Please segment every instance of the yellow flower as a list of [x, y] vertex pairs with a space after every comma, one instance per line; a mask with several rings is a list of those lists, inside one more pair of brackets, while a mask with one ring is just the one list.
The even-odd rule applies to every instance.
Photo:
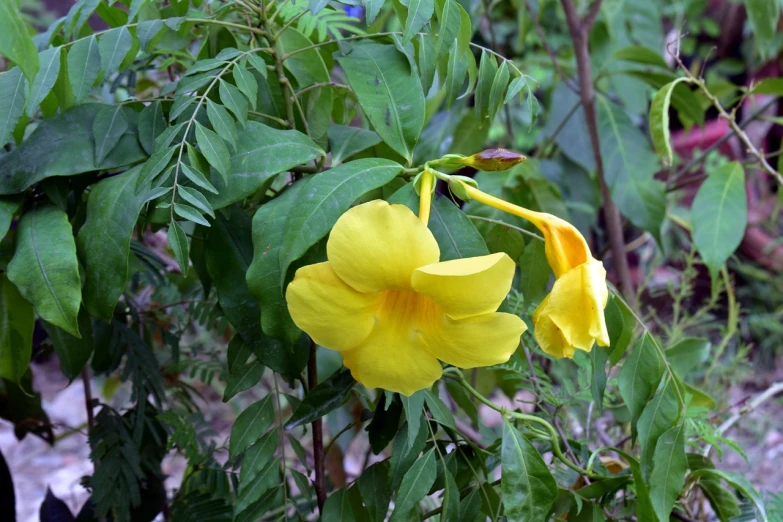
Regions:
[[355, 207], [342, 215], [333, 228], [327, 243], [327, 262], [301, 267], [285, 293], [290, 313], [295, 323], [319, 345], [339, 352], [355, 379], [368, 387], [378, 387], [408, 395], [428, 387], [442, 375], [440, 361], [463, 368], [488, 366], [508, 361], [527, 325], [516, 315], [495, 312], [510, 289], [515, 267], [514, 262], [504, 253], [440, 262], [439, 248], [431, 232], [407, 207], [376, 200]]
[[556, 278], [551, 292], [536, 309], [533, 316], [536, 340], [545, 352], [556, 357], [572, 358], [576, 349], [589, 352], [596, 341], [601, 346], [609, 346], [608, 333], [603, 312], [608, 301], [608, 291], [606, 283], [606, 272], [601, 262], [593, 258], [586, 241], [573, 225], [553, 215], [528, 210], [487, 194], [463, 182], [462, 187], [469, 198], [528, 220], [542, 232], [545, 242], [545, 254]]

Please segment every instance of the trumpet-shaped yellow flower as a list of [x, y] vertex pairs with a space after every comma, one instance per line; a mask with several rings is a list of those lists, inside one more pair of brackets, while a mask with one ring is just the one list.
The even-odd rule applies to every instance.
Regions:
[[544, 237], [546, 257], [556, 277], [552, 290], [533, 313], [533, 320], [536, 340], [545, 352], [556, 357], [572, 358], [576, 349], [590, 352], [595, 342], [602, 346], [609, 346], [609, 338], [603, 312], [608, 300], [608, 291], [606, 283], [606, 272], [601, 262], [593, 258], [585, 240], [573, 225], [553, 215], [528, 210], [487, 194], [463, 182], [462, 187], [469, 198], [528, 220], [541, 231]]
[[442, 373], [440, 361], [463, 368], [489, 366], [507, 361], [518, 345], [520, 337], [527, 327], [517, 315], [495, 312], [510, 289], [515, 267], [514, 262], [504, 253], [440, 262], [439, 248], [431, 232], [407, 207], [376, 200], [355, 207], [342, 215], [333, 228], [327, 243], [327, 262], [301, 267], [286, 292], [289, 311], [295, 323], [320, 345], [339, 352], [355, 379], [368, 387], [378, 387], [408, 395], [430, 386]]

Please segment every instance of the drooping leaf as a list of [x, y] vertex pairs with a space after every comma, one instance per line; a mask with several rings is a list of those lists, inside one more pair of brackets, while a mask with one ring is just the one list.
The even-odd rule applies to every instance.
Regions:
[[408, 7], [407, 17], [403, 37], [404, 41], [410, 41], [422, 28], [426, 24], [428, 24], [434, 13], [434, 0], [402, 0], [402, 4]]
[[143, 109], [139, 116], [138, 131], [139, 141], [146, 152], [151, 155], [153, 153], [155, 141], [160, 134], [166, 129], [167, 123], [162, 110], [162, 104], [159, 102], [153, 102]]
[[423, 415], [424, 413], [423, 409], [425, 397], [424, 390], [420, 390], [410, 396], [400, 395], [408, 425], [407, 449], [413, 447], [422, 419], [427, 422]]
[[349, 162], [322, 173], [312, 179], [300, 194], [291, 210], [280, 250], [281, 269], [280, 274], [282, 286], [290, 265], [306, 253], [310, 247], [327, 234], [337, 220], [351, 205], [358, 198], [369, 191], [384, 185], [396, 177], [403, 167], [390, 160], [371, 158]]
[[714, 170], [700, 188], [693, 202], [691, 213], [694, 243], [714, 279], [723, 265], [734, 252], [742, 241], [747, 224], [747, 201], [745, 189], [745, 174], [742, 165], [737, 162], [731, 162]]
[[233, 119], [222, 105], [216, 104], [207, 98], [207, 114], [211, 124], [216, 133], [224, 140], [231, 144], [235, 149], [238, 135], [235, 123]]
[[0, 156], [0, 195], [19, 193], [45, 178], [56, 176], [68, 176], [105, 169], [115, 169], [133, 164], [144, 159], [146, 154], [139, 144], [136, 133], [138, 118], [138, 114], [129, 107], [123, 106], [122, 110], [129, 126], [128, 130], [122, 137], [117, 145], [101, 164], [95, 165], [95, 145], [92, 128], [95, 116], [105, 106], [98, 104], [84, 104], [44, 120], [38, 126], [24, 141], [21, 145], [9, 153]]
[[389, 467], [387, 463], [383, 462], [378, 462], [366, 469], [357, 480], [357, 485], [363, 501], [369, 512], [369, 522], [383, 522], [386, 517], [392, 491], [388, 482]]
[[420, 457], [413, 465], [404, 476], [397, 494], [395, 506], [390, 518], [390, 522], [405, 520], [409, 513], [415, 509], [418, 504], [427, 494], [434, 483], [436, 476], [436, 458], [435, 449], [433, 448]]
[[140, 173], [142, 167], [136, 167], [125, 173], [105, 179], [94, 185], [88, 196], [85, 222], [77, 235], [77, 246], [80, 259], [85, 268], [86, 280], [83, 291], [84, 304], [91, 316], [110, 321], [120, 296], [124, 290], [127, 279], [131, 236], [142, 206], [149, 199], [146, 191], [135, 193], [136, 180]]
[[505, 95], [508, 85], [510, 75], [507, 61], [503, 61], [498, 70], [492, 82], [489, 94], [489, 110], [488, 117], [490, 121], [494, 120], [495, 116], [502, 106], [505, 100]]
[[215, 218], [214, 212], [205, 196], [196, 190], [185, 186], [178, 187], [177, 193], [179, 197], [197, 209], [198, 211], [208, 215], [213, 218]]
[[77, 40], [70, 49], [67, 56], [68, 72], [68, 76], [73, 92], [75, 104], [80, 104], [87, 98], [95, 83], [100, 73], [101, 65], [98, 42], [97, 38], [94, 35], [87, 38]]
[[661, 436], [676, 424], [680, 417], [680, 405], [678, 397], [680, 392], [674, 379], [668, 378], [663, 387], [644, 408], [637, 425], [641, 450], [640, 464], [645, 477], [650, 477], [653, 465], [656, 446]]
[[740, 473], [715, 469], [700, 469], [691, 474], [692, 478], [709, 477], [724, 480], [741, 493], [746, 498], [751, 502], [754, 510], [758, 515], [760, 520], [767, 520], [766, 508], [762, 498], [751, 482], [744, 476]]
[[468, 69], [468, 60], [459, 51], [458, 41], [455, 41], [452, 46], [448, 54], [447, 65], [447, 71], [445, 80], [446, 98], [447, 109], [450, 109], [459, 96], [462, 91]]
[[13, 132], [23, 113], [27, 95], [27, 83], [19, 67], [16, 67], [4, 73], [0, 74], [0, 148], [4, 147], [11, 137]]
[[35, 316], [33, 308], [21, 295], [14, 284], [4, 274], [0, 276], [0, 377], [18, 384], [28, 368], [32, 352], [32, 340], [35, 321]]
[[248, 102], [244, 95], [233, 85], [221, 79], [219, 83], [219, 91], [220, 99], [228, 110], [232, 112], [243, 127], [247, 126], [248, 108]]
[[[418, 424], [420, 425], [414, 434], [415, 438], [413, 444], [409, 444], [410, 429], [408, 424], [405, 423], [394, 440], [392, 447], [392, 455], [389, 470], [389, 479], [392, 490], [398, 490], [403, 478], [424, 449], [429, 435], [429, 430], [426, 422]], [[377, 408], [376, 415], [379, 415]]]
[[493, 84], [498, 71], [497, 63], [494, 55], [484, 51], [482, 51], [475, 94], [475, 103], [474, 107], [480, 126], [486, 125], [491, 109], [491, 93]]
[[122, 26], [108, 31], [102, 34], [99, 40], [99, 49], [101, 60], [101, 67], [103, 71], [104, 77], [108, 78], [112, 74], [118, 70], [133, 45], [133, 37], [126, 26]]
[[178, 153], [179, 147], [173, 146], [165, 149], [161, 149], [156, 152], [144, 163], [138, 176], [136, 182], [134, 189], [136, 194], [149, 189], [149, 186], [158, 175], [165, 170], [175, 153]]
[[650, 478], [650, 494], [654, 509], [660, 521], [665, 522], [669, 520], [674, 503], [679, 496], [685, 481], [685, 475], [687, 471], [687, 465], [685, 451], [685, 426], [683, 422], [667, 430], [658, 440], [655, 447], [653, 469]]
[[35, 113], [37, 109], [51, 91], [57, 79], [60, 69], [61, 47], [55, 47], [47, 49], [39, 54], [38, 59], [41, 65], [32, 84], [30, 94], [27, 105], [27, 113], [28, 117], [32, 117]]
[[438, 32], [435, 43], [435, 51], [438, 58], [450, 52], [455, 42], [460, 31], [461, 19], [460, 6], [456, 0], [436, 0], [436, 6], [435, 10], [438, 18]]
[[665, 166], [671, 166], [673, 159], [673, 153], [670, 141], [670, 133], [669, 110], [671, 103], [672, 94], [678, 83], [687, 81], [687, 78], [679, 78], [663, 86], [654, 96], [651, 105], [649, 117], [650, 123], [650, 131], [654, 147]]
[[74, 336], [80, 337], [77, 318], [81, 299], [81, 284], [72, 229], [67, 216], [62, 210], [53, 206], [44, 206], [26, 212], [19, 221], [14, 255], [8, 266], [8, 277], [17, 287], [24, 298], [34, 306], [38, 315], [46, 321], [63, 329]]
[[93, 122], [93, 133], [95, 140], [95, 161], [96, 165], [102, 164], [107, 156], [118, 144], [120, 140], [126, 133], [128, 129], [128, 122], [121, 105], [113, 106], [107, 105], [97, 113]]
[[432, 86], [435, 76], [436, 64], [437, 66], [435, 48], [432, 39], [429, 35], [418, 34], [415, 39], [416, 46], [416, 60], [424, 92], [428, 93]]
[[270, 429], [267, 433], [254, 442], [246, 451], [242, 461], [242, 466], [240, 474], [240, 484], [250, 482], [263, 470], [273, 457], [279, 445], [279, 432], [275, 429]]
[[79, 331], [81, 335], [81, 339], [73, 336], [62, 329], [44, 321], [43, 326], [48, 334], [60, 363], [60, 368], [64, 376], [72, 381], [78, 376], [92, 354], [94, 349], [91, 320], [86, 310], [83, 306], [79, 311], [78, 320]]
[[236, 84], [239, 89], [247, 98], [252, 108], [255, 110], [258, 93], [258, 85], [255, 78], [241, 63], [236, 62], [232, 70]]
[[734, 493], [722, 485], [719, 477], [711, 476], [701, 476], [698, 481], [698, 485], [705, 495], [717, 517], [722, 522], [727, 522], [734, 517], [740, 515], [741, 511], [738, 500]]
[[174, 253], [176, 260], [180, 267], [183, 277], [187, 277], [189, 266], [189, 245], [187, 236], [180, 224], [176, 221], [171, 221], [168, 231], [168, 242], [170, 247]]
[[424, 96], [420, 81], [416, 76], [415, 71], [411, 71], [406, 59], [394, 46], [365, 42], [354, 46], [350, 54], [346, 56], [337, 56], [338, 61], [345, 71], [349, 82], [358, 98], [360, 106], [383, 141], [410, 163], [412, 160], [413, 150], [423, 127], [424, 119]]
[[223, 181], [227, 183], [227, 179], [230, 167], [230, 154], [223, 140], [214, 132], [204, 127], [196, 121], [196, 126], [195, 135], [201, 152], [207, 160], [220, 174], [223, 178]]
[[625, 302], [619, 296], [612, 294], [605, 310], [605, 318], [610, 338], [610, 347], [611, 351], [609, 359], [611, 365], [613, 366], [618, 363], [625, 353], [634, 335], [637, 322], [633, 313]]
[[429, 390], [425, 390], [425, 402], [434, 420], [440, 424], [449, 428], [456, 429], [454, 418], [452, 413], [445, 403], [441, 400], [439, 396]]
[[506, 516], [510, 522], [530, 522], [545, 521], [548, 513], [557, 495], [557, 483], [549, 471], [545, 462], [534, 446], [511, 425], [508, 420], [504, 419], [501, 455], [502, 468], [501, 487]]
[[273, 403], [274, 394], [268, 394], [266, 397], [247, 407], [237, 418], [232, 428], [229, 445], [229, 458], [233, 461], [241, 453], [260, 438], [262, 434], [266, 432], [272, 424], [275, 418], [275, 413]]
[[337, 372], [310, 390], [285, 425], [285, 429], [289, 430], [301, 425], [310, 423], [326, 415], [340, 406], [356, 382], [347, 368]]
[[657, 389], [664, 372], [664, 362], [655, 348], [654, 341], [649, 333], [645, 333], [637, 342], [631, 353], [623, 365], [619, 375], [619, 385], [620, 393], [633, 416], [631, 423], [634, 435], [637, 433], [637, 422], [640, 417], [645, 406], [652, 397]]
[[329, 147], [332, 157], [332, 166], [338, 165], [353, 155], [376, 145], [381, 142], [380, 136], [376, 133], [359, 127], [352, 127], [334, 124], [330, 124], [328, 130], [328, 135]]
[[528, 306], [539, 304], [546, 294], [546, 287], [548, 283], [552, 272], [546, 259], [545, 246], [543, 241], [533, 240], [527, 244], [523, 253], [519, 261], [521, 272], [520, 283], [520, 289]]
[[39, 58], [36, 47], [24, 21], [18, 4], [9, 0], [3, 0], [0, 4], [0, 54], [19, 65], [27, 80], [32, 83], [39, 68]]
[[250, 388], [258, 384], [262, 377], [266, 367], [256, 360], [254, 360], [240, 367], [236, 372], [231, 372], [227, 380], [223, 396], [223, 402], [227, 402], [237, 394]]

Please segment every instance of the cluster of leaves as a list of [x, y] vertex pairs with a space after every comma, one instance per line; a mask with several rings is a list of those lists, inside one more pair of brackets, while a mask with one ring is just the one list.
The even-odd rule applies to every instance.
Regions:
[[[694, 385], [691, 372], [709, 356], [710, 344], [701, 339], [653, 336], [619, 297], [612, 297], [606, 311], [612, 345], [562, 362], [521, 347], [507, 364], [476, 372], [474, 388], [453, 376], [410, 397], [366, 390], [294, 325], [285, 303], [285, 288], [298, 267], [325, 259], [325, 239], [339, 216], [358, 201], [381, 198], [417, 209], [419, 197], [410, 181], [426, 162], [450, 153], [472, 154], [491, 141], [537, 151], [537, 157], [505, 173], [476, 173], [482, 189], [504, 199], [569, 219], [586, 232], [598, 230], [599, 186], [579, 96], [540, 68], [543, 52], [531, 51], [516, 61], [503, 57], [475, 28], [496, 15], [493, 6], [454, 0], [304, 2], [239, 0], [225, 3], [81, 0], [43, 33], [31, 37], [14, 0], [0, 0], [0, 51], [11, 64], [0, 78], [0, 235], [7, 237], [0, 247], [0, 415], [16, 423], [18, 437], [30, 432], [52, 440], [52, 429], [32, 388], [29, 364], [34, 351], [53, 349], [68, 380], [90, 371], [130, 381], [130, 406], [122, 413], [102, 404], [89, 437], [96, 472], [86, 482], [92, 494], [86, 519], [151, 520], [167, 504], [173, 520], [244, 520], [303, 518], [320, 508], [322, 520], [480, 520], [615, 519], [664, 520], [702, 494], [722, 521], [748, 507], [764, 518], [765, 503], [746, 479], [715, 468], [704, 445], [727, 442], [707, 421], [716, 401]], [[672, 157], [668, 116], [672, 106], [684, 123], [704, 123], [704, 105], [662, 58], [662, 26], [631, 35], [629, 19], [661, 20], [654, 2], [628, 2], [622, 10], [605, 7], [594, 33], [600, 154], [611, 197], [628, 220], [664, 246], [668, 190], [654, 175]], [[518, 263], [518, 276], [507, 307], [527, 320], [545, 295], [551, 275], [540, 239], [530, 236], [529, 225], [471, 202], [461, 209], [441, 194], [434, 199], [430, 224], [444, 261], [505, 251]], [[701, 188], [692, 209], [693, 243], [715, 275], [739, 244], [746, 219], [743, 166], [732, 162], [715, 170]], [[308, 426], [323, 419], [332, 439], [327, 449], [342, 456], [350, 434], [368, 439], [373, 462], [349, 481], [330, 475], [327, 499], [319, 481], [324, 456], [303, 446], [319, 444]], [[199, 409], [197, 383], [221, 387], [223, 400], [245, 405], [232, 428], [227, 448], [216, 445]], [[523, 388], [534, 393], [537, 420], [510, 413], [496, 430], [481, 424], [475, 400], [497, 388], [512, 398]], [[589, 418], [594, 408], [612, 422], [611, 436], [630, 439], [607, 447], [559, 428], [563, 410]], [[163, 490], [160, 460], [172, 448], [186, 455], [189, 470], [174, 495]], [[301, 378], [310, 357], [321, 372], [320, 384], [310, 389]], [[649, 138], [637, 123], [653, 93]], [[541, 2], [539, 18], [562, 19], [554, 2]], [[536, 38], [527, 17], [518, 26], [520, 43]], [[533, 127], [540, 107], [534, 90], [545, 100], [547, 123]], [[96, 14], [110, 28], [95, 33], [87, 23]], [[166, 249], [153, 233], [165, 230]]]

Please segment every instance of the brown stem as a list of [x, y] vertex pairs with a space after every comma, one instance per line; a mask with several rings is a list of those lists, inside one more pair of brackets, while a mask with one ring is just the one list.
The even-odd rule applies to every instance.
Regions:
[[636, 296], [631, 279], [629, 266], [624, 246], [622, 220], [619, 212], [611, 198], [611, 193], [605, 179], [594, 101], [595, 96], [592, 77], [588, 45], [588, 38], [594, 15], [600, 7], [601, 0], [595, 0], [585, 20], [579, 18], [576, 12], [573, 0], [561, 0], [574, 45], [580, 89], [580, 95], [592, 148], [603, 201], [603, 209], [615, 270], [620, 281], [620, 286], [623, 296], [632, 309], [636, 309]]
[[[318, 504], [319, 514], [323, 515], [323, 508], [326, 498], [323, 432], [322, 419], [320, 418], [312, 422], [312, 430], [314, 461], [315, 480], [314, 485]], [[316, 348], [315, 344], [311, 339], [310, 352], [308, 363], [308, 387], [310, 391], [317, 386], [318, 382], [317, 371]]]
[[85, 404], [87, 416], [88, 435], [92, 430], [94, 425], [93, 398], [92, 399], [91, 383], [87, 367], [85, 366], [82, 370], [81, 375], [83, 383], [84, 391]]
[[[512, 150], [516, 145], [516, 140], [511, 117], [511, 113], [509, 105], [504, 103], [504, 110], [505, 124], [507, 135], [507, 142]], [[487, 23], [489, 33], [493, 49], [498, 50], [497, 41], [493, 24], [490, 13], [490, 0], [484, 0], [485, 19]]]

